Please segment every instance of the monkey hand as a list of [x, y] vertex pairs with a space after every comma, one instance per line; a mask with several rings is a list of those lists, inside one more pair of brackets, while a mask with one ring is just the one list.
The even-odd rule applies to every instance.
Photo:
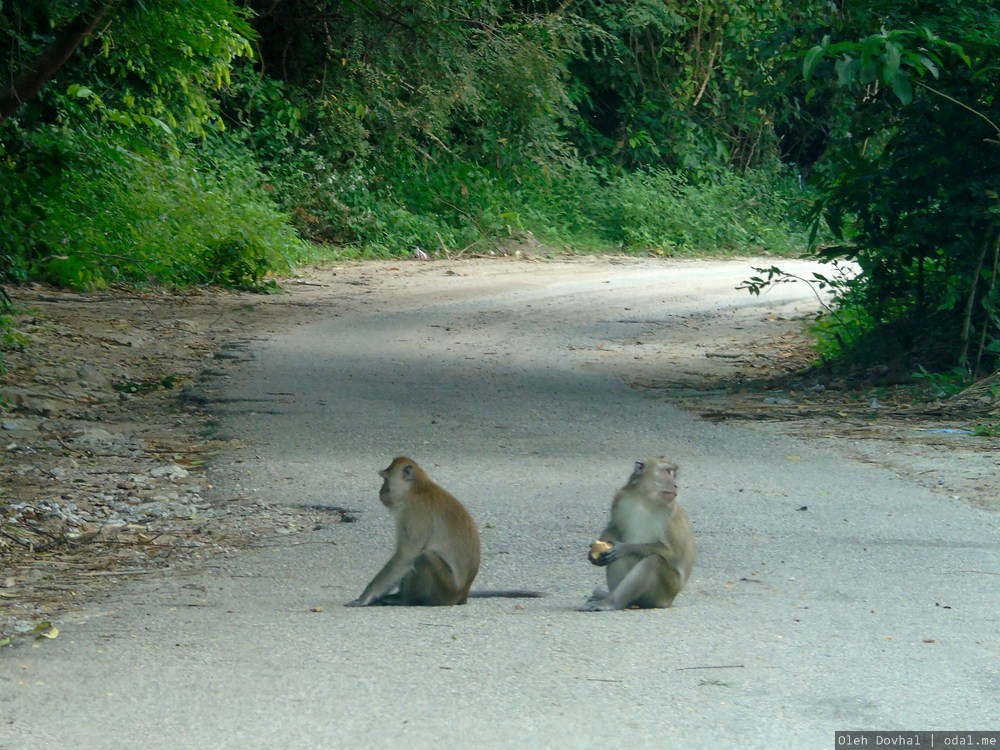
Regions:
[[360, 597], [356, 599], [345, 604], [344, 606], [349, 607], [357, 607], [368, 606], [369, 602], [364, 600], [364, 599]]
[[593, 564], [600, 567], [606, 566], [618, 558], [618, 545], [613, 543], [606, 542], [602, 540], [598, 540], [592, 544], [588, 556], [589, 561]]

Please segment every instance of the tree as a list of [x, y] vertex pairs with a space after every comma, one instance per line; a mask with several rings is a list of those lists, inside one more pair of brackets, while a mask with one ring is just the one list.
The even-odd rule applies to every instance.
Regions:
[[27, 101], [35, 97], [43, 87], [71, 57], [83, 41], [91, 36], [99, 23], [113, 13], [114, 8], [119, 4], [119, 0], [101, 0], [103, 1], [86, 5], [80, 13], [68, 21], [39, 53], [33, 62], [22, 66], [22, 71], [12, 81], [6, 92], [0, 98], [0, 124], [12, 115]]
[[741, 170], [772, 162], [776, 152], [774, 125], [777, 108], [783, 105], [775, 79], [779, 69], [776, 51], [802, 20], [826, 5], [810, 1], [793, 7], [781, 0], [753, 3], [726, 0], [609, 2], [584, 0], [570, 7], [591, 25], [586, 53], [571, 65], [577, 84], [573, 91], [582, 115], [578, 140], [585, 153], [600, 161], [610, 157], [621, 167], [672, 167], [694, 172], [730, 167]]
[[3, 101], [10, 114], [0, 124], [0, 234], [5, 237], [0, 273], [2, 279], [44, 278], [71, 286], [98, 287], [111, 281], [216, 282], [253, 286], [284, 252], [295, 247], [295, 238], [261, 186], [264, 180], [238, 142], [225, 140], [216, 92], [228, 82], [234, 60], [251, 54], [252, 32], [241, 10], [228, 0], [122, 0], [114, 2], [76, 0], [30, 1], [0, 5], [0, 30], [12, 82]]
[[[1000, 231], [1000, 205], [997, 176], [1000, 171], [1000, 103], [994, 93], [1000, 88], [1000, 72], [994, 63], [1000, 53], [1000, 11], [991, 7], [968, 8], [960, 3], [947, 3], [918, 25], [883, 30], [856, 41], [825, 39], [804, 55], [804, 75], [814, 83], [811, 95], [839, 98], [848, 113], [845, 129], [835, 136], [816, 175], [821, 196], [817, 209], [841, 242], [817, 250], [824, 258], [847, 257], [858, 262], [862, 272], [850, 289], [850, 301], [863, 309], [874, 341], [870, 350], [884, 356], [891, 341], [914, 369], [960, 366], [973, 373], [992, 365], [1000, 354]], [[936, 35], [934, 25], [956, 35], [953, 42]]]

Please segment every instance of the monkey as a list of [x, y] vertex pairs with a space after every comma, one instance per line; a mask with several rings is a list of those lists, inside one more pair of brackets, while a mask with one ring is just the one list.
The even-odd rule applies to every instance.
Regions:
[[478, 528], [471, 515], [456, 497], [435, 483], [416, 462], [400, 455], [385, 469], [379, 472], [384, 481], [378, 497], [396, 518], [396, 551], [358, 598], [345, 605], [350, 607], [382, 605], [419, 606], [443, 606], [465, 604], [470, 597], [538, 597], [544, 594], [531, 591], [469, 591], [480, 566], [481, 546]]
[[678, 465], [666, 458], [658, 457], [636, 462], [633, 472], [626, 483], [614, 496], [610, 520], [587, 557], [594, 565], [606, 567], [607, 590], [599, 587], [581, 607], [580, 611], [602, 611], [629, 608], [665, 608], [670, 606], [689, 578], [695, 559], [695, 543], [691, 525], [683, 508], [676, 502]]
[[389, 467], [379, 473], [384, 480], [379, 495], [381, 501], [395, 517], [397, 529], [396, 551], [357, 599], [347, 606], [390, 605], [414, 605], [435, 606], [465, 604], [480, 564], [481, 550], [478, 528], [466, 509], [452, 494], [435, 484], [416, 462], [401, 456], [394, 459]]

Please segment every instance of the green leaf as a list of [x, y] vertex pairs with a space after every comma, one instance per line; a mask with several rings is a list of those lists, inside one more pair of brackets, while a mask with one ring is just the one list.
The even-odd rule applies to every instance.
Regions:
[[911, 104], [913, 97], [913, 89], [908, 77], [901, 71], [897, 71], [896, 75], [891, 82], [891, 87], [894, 93], [901, 102], [905, 105]]
[[85, 86], [78, 84], [73, 84], [67, 88], [67, 95], [78, 98], [88, 98], [95, 97], [94, 92]]
[[882, 58], [884, 64], [882, 72], [882, 79], [884, 83], [892, 85], [895, 91], [895, 81], [900, 74], [901, 61], [902, 55], [902, 49], [898, 43], [890, 41], [886, 43], [886, 51]]
[[925, 54], [920, 54], [916, 56], [924, 69], [931, 73], [934, 78], [939, 78], [939, 69], [933, 60]]
[[860, 79], [863, 84], [867, 84], [873, 82], [878, 76], [878, 67], [876, 62], [877, 56], [880, 55], [886, 40], [884, 36], [880, 34], [875, 34], [868, 37], [862, 45], [860, 67]]
[[149, 126], [156, 126], [163, 130], [166, 134], [171, 135], [172, 131], [168, 125], [158, 118], [144, 115], [142, 118], [143, 123]]
[[825, 217], [829, 229], [837, 240], [843, 239], [844, 235], [844, 215], [840, 210], [831, 207], [826, 210]]
[[806, 54], [803, 65], [803, 76], [806, 81], [810, 80], [813, 72], [817, 64], [823, 57], [825, 53], [824, 45], [817, 45], [810, 49]]
[[950, 42], [943, 42], [943, 46], [959, 56], [968, 67], [972, 68], [972, 63], [969, 57], [965, 52], [963, 48], [958, 44]]
[[49, 639], [53, 639], [57, 637], [59, 633], [58, 628], [48, 621], [37, 624], [33, 631], [38, 639], [44, 638]]
[[860, 66], [860, 62], [855, 58], [846, 56], [836, 62], [835, 67], [838, 78], [838, 83], [843, 86], [851, 84], [856, 79]]

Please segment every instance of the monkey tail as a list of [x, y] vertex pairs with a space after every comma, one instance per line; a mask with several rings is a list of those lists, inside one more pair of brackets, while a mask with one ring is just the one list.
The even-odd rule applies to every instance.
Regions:
[[476, 590], [469, 593], [469, 598], [540, 598], [547, 595], [543, 592], [524, 590]]

